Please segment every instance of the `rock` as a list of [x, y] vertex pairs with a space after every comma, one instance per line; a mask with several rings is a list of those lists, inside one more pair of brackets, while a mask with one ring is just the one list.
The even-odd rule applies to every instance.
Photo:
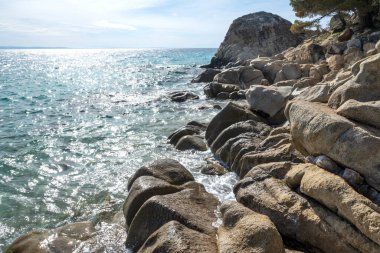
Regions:
[[62, 252], [64, 253], [73, 252], [79, 247], [81, 243], [87, 240], [93, 236], [96, 231], [94, 225], [90, 222], [80, 222], [76, 223], [72, 223], [56, 229], [41, 231], [34, 231], [20, 237], [15, 240], [9, 247], [5, 249], [5, 252], [18, 253], [49, 253]]
[[342, 42], [350, 40], [352, 36], [354, 33], [352, 29], [348, 28], [344, 30], [341, 35], [338, 36], [338, 41]]
[[327, 103], [330, 95], [329, 93], [330, 87], [327, 85], [314, 85], [316, 86], [306, 88], [306, 89], [299, 94], [295, 99], [298, 100], [303, 100], [313, 102]]
[[310, 164], [296, 166], [294, 169], [303, 171], [302, 176], [300, 179], [300, 191], [304, 194], [316, 200], [326, 206], [332, 211], [337, 213], [353, 224], [358, 229], [366, 236], [378, 244], [378, 250], [380, 250], [380, 207], [370, 201], [370, 200], [359, 194], [346, 183], [342, 178]]
[[209, 163], [204, 166], [202, 166], [201, 171], [202, 174], [209, 175], [214, 175], [220, 176], [226, 174], [227, 172], [223, 166], [219, 164], [213, 163], [211, 164]]
[[312, 157], [310, 156], [305, 159], [310, 163], [314, 164], [332, 173], [338, 174], [340, 170], [340, 168], [333, 160], [328, 157], [324, 155], [320, 155], [316, 157]]
[[271, 83], [273, 83], [275, 80], [277, 76], [277, 73], [282, 70], [282, 66], [286, 63], [282, 60], [278, 60], [269, 62], [266, 65], [265, 64], [262, 71], [266, 79]]
[[268, 174], [273, 177], [279, 179], [284, 179], [286, 175], [291, 168], [292, 167], [292, 163], [288, 161], [284, 161], [286, 162], [278, 162], [266, 163], [258, 165], [252, 168], [244, 175], [242, 173], [242, 178], [250, 177], [252, 178], [256, 178], [262, 176], [267, 176]]
[[329, 106], [333, 108], [337, 108], [350, 99], [354, 99], [361, 102], [366, 102], [380, 100], [380, 76], [378, 73], [380, 66], [380, 54], [378, 54], [368, 58], [368, 59], [363, 61], [360, 65], [360, 70], [358, 74], [352, 79], [348, 81], [335, 90], [332, 94], [329, 100]]
[[234, 189], [237, 201], [254, 211], [268, 216], [275, 225], [282, 236], [290, 241], [296, 241], [304, 247], [308, 249], [307, 252], [342, 253], [367, 253], [379, 251], [379, 246], [352, 227], [349, 223], [345, 221], [332, 212], [315, 202], [303, 197], [290, 189], [283, 180], [274, 178], [269, 175], [265, 176], [260, 175], [259, 177], [246, 177], [237, 184]]
[[207, 235], [188, 228], [180, 223], [176, 221], [170, 221], [164, 225], [151, 235], [137, 253], [169, 253], [180, 252], [199, 253], [197, 252], [213, 253], [217, 252], [216, 238]]
[[278, 87], [286, 86], [290, 86], [292, 87], [296, 82], [297, 84], [297, 80], [286, 80], [284, 81], [276, 82], [276, 83], [272, 85]]
[[345, 65], [351, 65], [360, 60], [364, 57], [364, 52], [360, 49], [355, 47], [351, 47], [346, 50], [344, 56], [344, 61]]
[[327, 53], [331, 55], [342, 55], [347, 48], [347, 44], [346, 42], [342, 42], [340, 43], [330, 44], [327, 48]]
[[149, 236], [166, 223], [174, 220], [193, 230], [206, 234], [210, 236], [215, 236], [216, 231], [212, 224], [217, 221], [217, 219], [214, 213], [219, 203], [217, 199], [206, 191], [203, 186], [197, 183], [193, 183], [191, 188], [185, 189], [176, 193], [151, 197], [143, 204], [135, 216], [130, 226], [126, 242], [126, 248], [136, 251], [146, 242]]
[[264, 70], [264, 66], [268, 63], [274, 61], [271, 58], [267, 57], [259, 57], [257, 58], [256, 58], [250, 61], [250, 66], [252, 66], [256, 69], [263, 71]]
[[228, 140], [238, 136], [239, 135], [248, 132], [257, 134], [259, 136], [268, 135], [271, 128], [267, 125], [265, 123], [259, 122], [253, 120], [249, 120], [247, 121], [243, 121], [235, 123], [224, 129], [210, 145], [210, 148], [214, 153], [224, 145]]
[[376, 49], [379, 54], [380, 52], [380, 41], [378, 41], [375, 46]]
[[334, 70], [339, 70], [344, 67], [344, 57], [341, 55], [333, 55], [327, 58], [327, 64], [328, 62], [329, 69]]
[[221, 211], [223, 218], [223, 225], [218, 228], [218, 248], [220, 253], [229, 253], [234, 252], [249, 253], [254, 252], [285, 253], [282, 239], [275, 226], [267, 216], [254, 212], [240, 204], [236, 202], [229, 201], [224, 203], [221, 207]]
[[235, 123], [242, 121], [253, 120], [259, 122], [266, 122], [263, 118], [255, 114], [247, 109], [236, 104], [231, 102], [226, 105], [210, 122], [206, 131], [205, 137], [208, 145], [211, 145], [220, 133], [226, 128]]
[[216, 98], [219, 93], [224, 92], [229, 94], [230, 93], [239, 91], [239, 87], [237, 85], [231, 84], [224, 84], [213, 82], [211, 83], [210, 83], [204, 87], [204, 91], [207, 96], [211, 98]]
[[216, 98], [222, 100], [224, 100], [229, 99], [230, 95], [230, 93], [226, 92], [221, 92], [217, 94]]
[[293, 85], [293, 89], [296, 91], [302, 90], [302, 89], [316, 85], [319, 81], [320, 80], [313, 78], [309, 77], [305, 77], [300, 79]]
[[126, 222], [127, 231], [133, 219], [140, 208], [148, 199], [154, 196], [160, 195], [164, 195], [174, 193], [183, 190], [183, 187], [176, 186], [169, 183], [161, 179], [150, 176], [141, 176], [135, 180], [131, 187], [127, 198], [123, 206], [123, 211]]
[[362, 42], [359, 38], [355, 38], [350, 40], [347, 42], [347, 47], [350, 48], [355, 48], [362, 49]]
[[229, 99], [236, 100], [245, 99], [245, 95], [244, 91], [243, 93], [236, 91], [232, 92], [229, 95]]
[[263, 164], [275, 162], [283, 162], [287, 161], [292, 162], [301, 162], [302, 160], [300, 155], [296, 152], [291, 144], [286, 144], [278, 148], [270, 149], [260, 152], [255, 151], [247, 153], [243, 155], [239, 162], [239, 167], [238, 165], [239, 169], [236, 173], [242, 177], [247, 173], [254, 167], [258, 165]]
[[265, 78], [262, 72], [259, 70], [252, 67], [243, 67], [242, 70], [240, 77], [241, 88], [246, 89], [248, 89], [250, 86], [258, 84], [261, 84], [262, 80], [265, 79]]
[[197, 122], [199, 121], [191, 121], [187, 123], [187, 126], [192, 126], [197, 127], [203, 131], [204, 131], [208, 128], [207, 127], [208, 124]]
[[374, 32], [369, 35], [368, 41], [371, 43], [377, 43], [380, 39], [380, 31], [376, 31], [378, 32]]
[[290, 123], [293, 143], [298, 150], [305, 154], [316, 155], [324, 154], [343, 166], [353, 169], [363, 175], [368, 183], [376, 189], [380, 189], [380, 172], [378, 168], [380, 161], [380, 150], [373, 147], [380, 147], [380, 131], [373, 129], [367, 129], [355, 124], [343, 117], [336, 114], [335, 111], [321, 104], [313, 103], [302, 101], [294, 101], [288, 104], [285, 114]]
[[360, 174], [353, 170], [346, 168], [343, 173], [342, 178], [346, 180], [350, 185], [356, 189], [360, 187], [364, 182], [364, 180], [362, 176]]
[[263, 112], [270, 116], [274, 116], [278, 112], [285, 106], [287, 99], [291, 93], [292, 88], [288, 87], [282, 87], [254, 86], [249, 89], [246, 93], [247, 100], [250, 108], [252, 110]]
[[200, 134], [205, 130], [204, 126], [201, 126], [188, 124], [188, 125], [177, 130], [168, 137], [170, 143], [174, 145], [176, 145], [181, 138], [185, 136], [191, 135], [195, 135]]
[[342, 18], [339, 14], [335, 14], [330, 20], [329, 24], [330, 28], [333, 32], [334, 33], [342, 32], [345, 28], [346, 26], [346, 22], [343, 17]]
[[347, 101], [342, 105], [338, 108], [337, 113], [340, 115], [352, 120], [366, 124], [380, 129], [380, 101], [360, 102], [352, 99]]
[[278, 82], [286, 81], [287, 79], [285, 75], [283, 70], [279, 70], [281, 71], [278, 71], [275, 78], [273, 82], [274, 84]]
[[228, 84], [240, 85], [240, 71], [241, 73], [240, 67], [233, 67], [235, 68], [230, 68], [225, 70], [218, 74], [214, 77], [213, 81], [217, 83]]
[[245, 60], [256, 58], [258, 56], [271, 56], [281, 52], [289, 47], [298, 45], [299, 38], [290, 32], [291, 23], [277, 15], [264, 12], [259, 12], [247, 15], [246, 15], [234, 20], [227, 33], [224, 40], [217, 51], [215, 55], [211, 60], [210, 67], [219, 67], [225, 65], [229, 62], [233, 62], [238, 59]]
[[129, 179], [128, 184], [128, 190], [130, 190], [133, 184], [136, 179], [142, 176], [152, 176], [163, 180], [171, 184], [176, 185], [181, 185], [187, 182], [194, 181], [194, 178], [190, 172], [181, 164], [178, 161], [170, 159], [161, 159], [155, 161], [148, 166], [144, 166], [137, 170], [133, 176]]
[[204, 83], [212, 82], [215, 76], [221, 72], [219, 69], [211, 69], [209, 68], [204, 71], [191, 81], [193, 83], [197, 83], [206, 82]]
[[288, 64], [284, 64], [282, 68], [282, 70], [286, 78], [286, 80], [291, 80], [298, 79], [302, 77], [302, 73], [300, 68], [300, 64], [290, 63]]
[[171, 101], [176, 102], [184, 102], [188, 100], [192, 100], [199, 99], [199, 98], [200, 97], [193, 93], [185, 91], [181, 91], [177, 92], [173, 92], [169, 94]]
[[204, 138], [198, 135], [189, 135], [181, 138], [176, 145], [176, 149], [181, 150], [192, 150], [205, 151], [208, 149], [206, 143], [204, 142]]
[[325, 75], [330, 72], [330, 70], [328, 64], [325, 62], [323, 63], [310, 68], [310, 78], [313, 78], [319, 81], [322, 81], [324, 75]]
[[313, 43], [313, 41], [309, 40], [303, 43], [297, 47], [287, 52], [286, 52], [284, 56], [287, 61], [301, 64], [312, 63], [317, 63], [319, 60], [324, 59], [325, 52], [324, 51], [325, 49], [321, 46], [317, 44]]

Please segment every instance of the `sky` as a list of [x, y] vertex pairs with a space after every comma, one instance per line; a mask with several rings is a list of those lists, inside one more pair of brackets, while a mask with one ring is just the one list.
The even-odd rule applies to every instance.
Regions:
[[260, 11], [265, 11], [277, 14], [290, 21], [294, 21], [295, 17], [288, 0], [169, 0], [0, 0], [0, 46], [45, 47], [96, 48], [144, 48], [148, 47], [183, 48], [215, 48], [219, 46], [233, 20], [243, 15]]

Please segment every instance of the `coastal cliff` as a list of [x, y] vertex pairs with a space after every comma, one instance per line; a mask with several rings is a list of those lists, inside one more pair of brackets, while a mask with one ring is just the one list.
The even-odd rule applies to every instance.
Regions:
[[[269, 23], [265, 17], [271, 17], [284, 24], [281, 34], [287, 34], [286, 38], [259, 33], [252, 37], [242, 39], [235, 36], [232, 43], [230, 34], [239, 34], [241, 25], [235, 21], [212, 62], [213, 67], [225, 65], [232, 61], [234, 65], [213, 71], [207, 70], [196, 79], [195, 83], [206, 80], [204, 92], [211, 99], [227, 100], [228, 104], [207, 124], [191, 122], [169, 136], [169, 142], [181, 150], [204, 150], [209, 148], [215, 157], [209, 159], [201, 172], [216, 176], [232, 170], [241, 179], [234, 187], [235, 201], [220, 202], [199, 183], [195, 181], [193, 176], [180, 162], [169, 159], [158, 160], [137, 170], [128, 183], [129, 194], [120, 213], [111, 219], [110, 224], [118, 224], [115, 233], [119, 233], [127, 248], [133, 252], [252, 252], [279, 253], [290, 252], [325, 253], [380, 253], [380, 73], [380, 34], [376, 29], [356, 34], [349, 28], [337, 33], [331, 32], [299, 42], [295, 36], [287, 33], [291, 25], [276, 16], [265, 12], [243, 16], [255, 21], [243, 25], [248, 29], [258, 29], [260, 22]], [[94, 246], [100, 238], [94, 235], [93, 224], [77, 223], [70, 226], [39, 233], [31, 233], [18, 239], [9, 247], [8, 252], [85, 252], [86, 246]], [[91, 252], [103, 252], [95, 247]], [[261, 43], [269, 48], [257, 47]]]

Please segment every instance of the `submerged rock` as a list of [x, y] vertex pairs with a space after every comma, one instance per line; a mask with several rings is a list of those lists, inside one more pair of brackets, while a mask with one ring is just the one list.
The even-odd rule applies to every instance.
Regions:
[[190, 100], [199, 99], [199, 96], [191, 92], [183, 91], [179, 91], [177, 92], [173, 92], [169, 94], [171, 101], [176, 102], [186, 102], [184, 101]]

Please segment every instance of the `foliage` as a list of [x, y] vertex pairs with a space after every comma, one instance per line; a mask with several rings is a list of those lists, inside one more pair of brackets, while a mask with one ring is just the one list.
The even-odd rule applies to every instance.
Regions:
[[316, 26], [322, 18], [332, 15], [336, 13], [352, 12], [357, 14], [361, 18], [359, 22], [368, 22], [365, 24], [363, 23], [362, 25], [368, 25], [373, 14], [378, 15], [380, 4], [380, 0], [290, 0], [290, 4], [293, 8], [297, 17], [302, 18], [315, 18], [314, 20], [305, 22], [303, 21], [297, 20], [294, 24], [291, 30], [295, 32], [302, 32], [307, 27]]

